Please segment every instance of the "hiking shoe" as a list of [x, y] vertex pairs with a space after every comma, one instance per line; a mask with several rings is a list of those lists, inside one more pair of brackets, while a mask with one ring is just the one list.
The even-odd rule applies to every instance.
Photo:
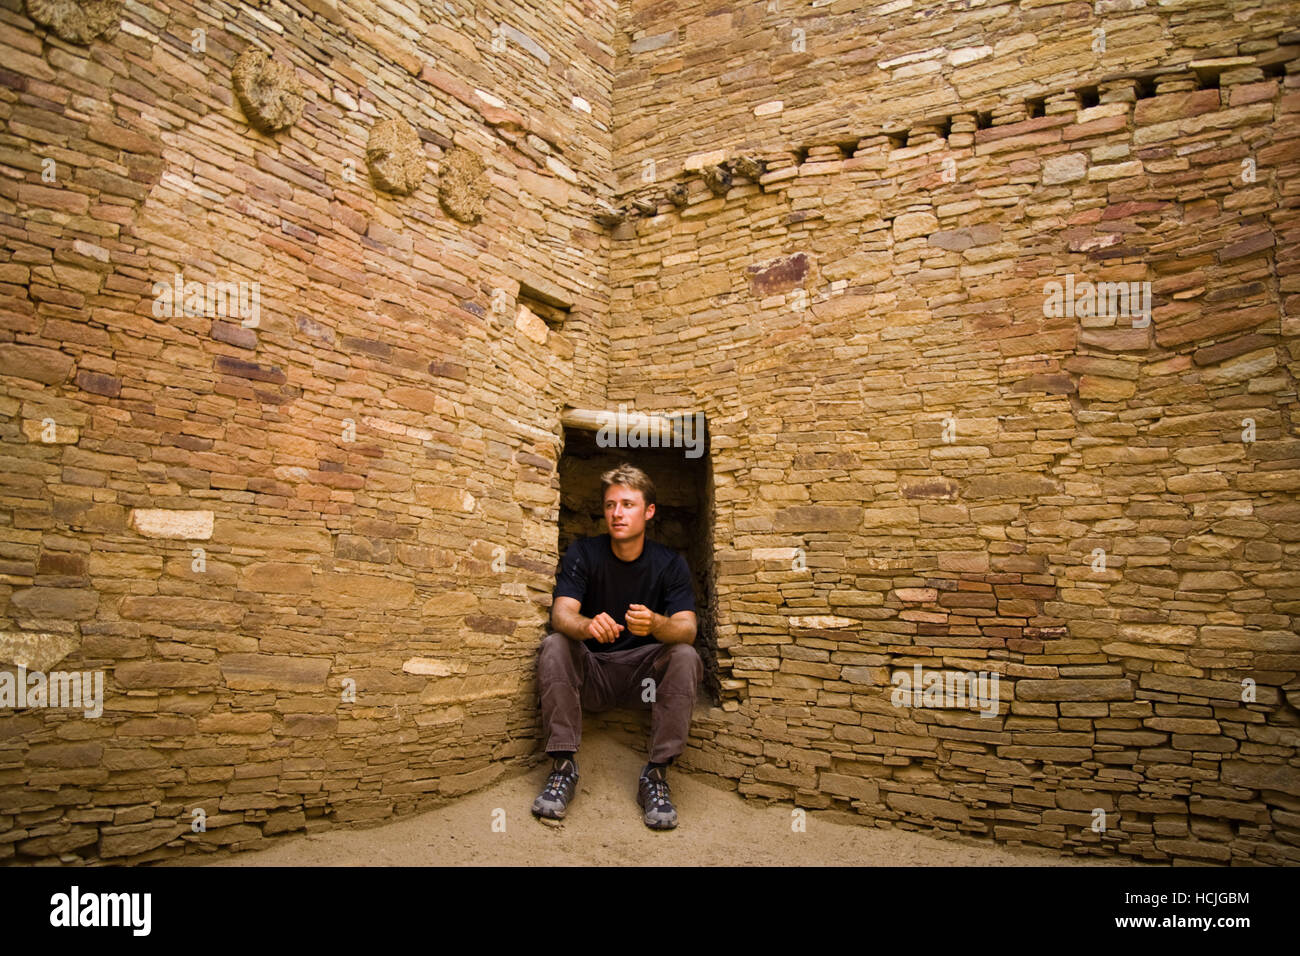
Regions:
[[644, 811], [644, 823], [652, 829], [671, 829], [677, 826], [677, 812], [670, 799], [669, 787], [666, 781], [665, 768], [659, 767], [652, 768], [647, 765], [640, 775], [638, 789], [638, 804]]
[[540, 818], [559, 820], [564, 818], [569, 803], [574, 799], [579, 776], [575, 761], [569, 757], [555, 762], [544, 788], [532, 805], [532, 813]]

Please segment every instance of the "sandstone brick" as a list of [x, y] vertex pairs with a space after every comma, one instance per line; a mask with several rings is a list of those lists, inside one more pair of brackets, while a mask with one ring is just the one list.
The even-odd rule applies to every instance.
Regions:
[[194, 625], [214, 625], [231, 626], [239, 624], [244, 619], [245, 609], [239, 605], [221, 601], [187, 597], [155, 596], [126, 597], [121, 600], [118, 610], [123, 618], [131, 620], [147, 620]]
[[32, 747], [25, 756], [29, 763], [36, 766], [46, 766], [70, 768], [99, 766], [105, 749], [101, 743], [86, 742], [71, 744], [51, 744]]
[[178, 837], [185, 831], [174, 823], [150, 824], [136, 827], [104, 828], [101, 832], [99, 843], [99, 855], [106, 859], [135, 856], [163, 845]]
[[114, 669], [114, 679], [122, 688], [137, 689], [146, 689], [211, 686], [220, 683], [221, 673], [217, 666], [209, 664], [162, 661], [120, 662]]
[[283, 562], [258, 562], [244, 567], [240, 572], [240, 585], [244, 590], [280, 593], [308, 593], [312, 587], [313, 573], [310, 566]]
[[308, 551], [317, 553], [327, 551], [331, 544], [329, 534], [320, 530], [291, 525], [260, 524], [223, 518], [214, 522], [212, 541], [220, 544], [261, 549], [279, 549]]
[[1043, 185], [1052, 185], [1066, 183], [1082, 179], [1086, 176], [1088, 167], [1087, 156], [1082, 153], [1070, 153], [1050, 158], [1043, 163]]
[[0, 663], [20, 665], [31, 671], [47, 672], [74, 651], [80, 642], [72, 635], [38, 632], [9, 632], [0, 633]]
[[1210, 680], [1186, 677], [1178, 677], [1155, 673], [1144, 673], [1139, 680], [1140, 688], [1219, 700], [1240, 701], [1242, 694], [1242, 684], [1235, 682]]
[[1134, 687], [1129, 679], [1041, 680], [1023, 680], [1015, 681], [1015, 692], [1017, 700], [1042, 701], [1080, 701], [1131, 700], [1134, 695]]
[[1242, 760], [1229, 760], [1222, 763], [1221, 778], [1225, 784], [1263, 791], [1276, 791], [1296, 796], [1300, 795], [1300, 767], [1286, 764], [1268, 764]]
[[243, 734], [263, 733], [270, 730], [272, 725], [271, 715], [267, 713], [229, 713], [225, 714], [215, 714], [205, 717], [198, 721], [197, 728], [200, 733]]
[[932, 213], [906, 213], [896, 217], [893, 224], [893, 234], [896, 242], [901, 242], [914, 237], [927, 235], [938, 229], [938, 220]]
[[306, 817], [302, 811], [286, 811], [284, 812], [270, 814], [262, 827], [262, 832], [267, 836], [304, 829], [306, 825]]
[[213, 511], [191, 510], [176, 511], [164, 509], [132, 509], [130, 516], [130, 524], [133, 530], [147, 537], [160, 538], [195, 539], [205, 540], [211, 538], [214, 516]]
[[439, 791], [445, 796], [456, 796], [483, 788], [489, 785], [501, 776], [503, 769], [500, 764], [493, 764], [476, 770], [441, 778], [439, 784]]
[[879, 785], [876, 781], [823, 771], [818, 776], [819, 789], [824, 792], [851, 799], [874, 803], [879, 802]]
[[332, 607], [346, 608], [359, 607], [390, 610], [399, 610], [409, 607], [415, 595], [415, 588], [410, 582], [394, 580], [374, 575], [328, 572], [315, 575], [316, 593], [323, 604]]
[[322, 690], [331, 665], [329, 659], [296, 657], [262, 654], [225, 654], [220, 661], [220, 670], [227, 686], [235, 690], [296, 690], [313, 691]]
[[970, 811], [964, 804], [953, 801], [901, 793], [887, 793], [884, 801], [889, 807], [897, 812], [934, 819], [947, 819], [966, 822], [972, 819]]
[[63, 352], [42, 347], [7, 344], [0, 351], [0, 376], [10, 376], [48, 384], [60, 384], [67, 380], [74, 366], [74, 360]]

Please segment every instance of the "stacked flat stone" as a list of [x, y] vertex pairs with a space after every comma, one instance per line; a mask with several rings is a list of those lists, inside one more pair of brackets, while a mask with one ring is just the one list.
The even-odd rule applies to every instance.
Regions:
[[[220, 31], [204, 4], [125, 5], [118, 28], [60, 30], [33, 0], [0, 20], [6, 247], [0, 255], [0, 603], [3, 664], [103, 673], [103, 716], [35, 707], [0, 710], [0, 861], [143, 862], [257, 847], [273, 837], [414, 813], [495, 781], [539, 749], [535, 670], [558, 554], [558, 517], [581, 469], [560, 470], [564, 408], [700, 409], [709, 415], [709, 564], [698, 566], [720, 706], [701, 707], [682, 763], [750, 796], [843, 812], [866, 824], [945, 830], [1085, 854], [1200, 863], [1297, 863], [1300, 778], [1296, 733], [1300, 457], [1294, 436], [1300, 267], [1294, 185], [1300, 160], [1300, 43], [1291, 6], [1244, 0], [1212, 24], [1175, 2], [1061, 18], [1056, 7], [918, 10], [908, 3], [828, 5], [794, 45], [790, 17], [725, 5], [477, 4], [471, 19], [416, 1], [234, 5]], [[395, 201], [365, 175], [370, 131], [389, 116], [422, 130], [439, 182]], [[893, 705], [890, 682], [916, 667], [998, 673], [997, 713]], [[1151, 282], [1153, 321], [1045, 313], [1047, 282]], [[667, 200], [654, 215], [632, 215], [648, 159]], [[231, 310], [257, 283], [260, 318]], [[610, 230], [593, 213], [623, 211]]]

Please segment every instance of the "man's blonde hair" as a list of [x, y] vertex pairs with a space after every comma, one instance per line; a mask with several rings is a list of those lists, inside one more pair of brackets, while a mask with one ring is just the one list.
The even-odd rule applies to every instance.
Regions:
[[642, 492], [646, 507], [655, 504], [655, 486], [649, 476], [642, 470], [626, 462], [601, 475], [602, 490], [602, 504], [609, 488], [618, 485], [624, 486]]

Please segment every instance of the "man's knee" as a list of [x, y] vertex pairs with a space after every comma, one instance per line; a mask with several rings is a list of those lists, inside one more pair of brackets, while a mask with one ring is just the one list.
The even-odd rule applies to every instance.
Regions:
[[666, 646], [664, 653], [666, 658], [665, 669], [666, 675], [677, 675], [697, 683], [703, 677], [703, 664], [699, 654], [695, 647], [690, 644], [678, 643]]
[[541, 642], [538, 660], [538, 668], [543, 674], [568, 673], [575, 669], [575, 653], [577, 642], [558, 632], [550, 632]]
[[569, 647], [567, 646], [573, 643], [567, 636], [559, 632], [552, 631], [545, 636], [541, 643], [541, 654], [544, 655], [562, 650], [568, 653]]

